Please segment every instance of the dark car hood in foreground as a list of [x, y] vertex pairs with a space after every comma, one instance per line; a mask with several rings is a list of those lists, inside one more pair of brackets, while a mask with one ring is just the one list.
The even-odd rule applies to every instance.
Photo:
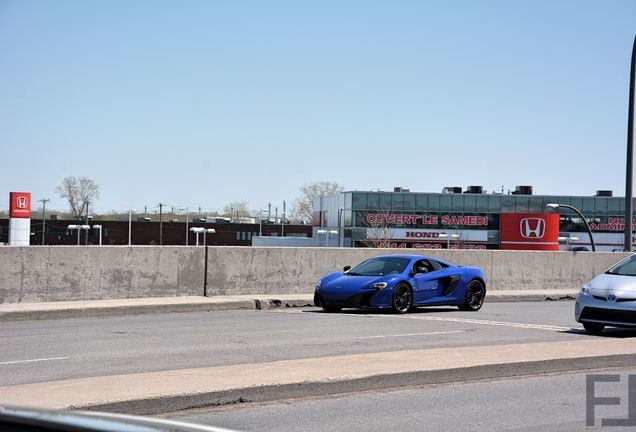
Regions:
[[226, 429], [161, 419], [98, 412], [55, 410], [45, 410], [30, 408], [4, 406], [0, 405], [0, 430], [5, 430], [11, 425], [17, 428], [29, 426], [41, 428], [45, 430], [82, 432], [233, 432]]

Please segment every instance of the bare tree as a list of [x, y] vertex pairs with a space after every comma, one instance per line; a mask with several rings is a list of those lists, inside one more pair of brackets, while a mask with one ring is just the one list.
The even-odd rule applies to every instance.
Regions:
[[377, 216], [371, 223], [369, 220], [369, 215], [366, 216], [362, 224], [367, 227], [366, 239], [363, 243], [366, 247], [375, 248], [390, 248], [392, 241], [392, 225], [389, 221], [390, 211], [386, 210], [382, 210], [375, 215]]
[[302, 185], [299, 189], [303, 196], [296, 198], [293, 204], [293, 219], [307, 223], [310, 223], [313, 219], [313, 215], [314, 211], [313, 204], [315, 198], [333, 195], [342, 192], [344, 188], [343, 186], [334, 182], [321, 181]]
[[224, 207], [224, 213], [232, 217], [236, 216], [239, 217], [248, 217], [250, 214], [249, 203], [246, 201], [232, 201]]
[[88, 206], [95, 201], [94, 200], [99, 198], [99, 186], [92, 179], [85, 177], [78, 177], [80, 178], [72, 176], [64, 178], [60, 186], [56, 187], [56, 191], [60, 197], [67, 199], [71, 211], [78, 219], [83, 214], [88, 211]]

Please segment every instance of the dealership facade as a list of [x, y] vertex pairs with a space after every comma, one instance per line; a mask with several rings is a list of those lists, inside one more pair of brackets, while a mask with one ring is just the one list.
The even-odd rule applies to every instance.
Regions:
[[[480, 186], [469, 186], [465, 191], [457, 187], [447, 188], [441, 193], [415, 193], [399, 187], [392, 192], [374, 191], [348, 191], [327, 197], [317, 198], [314, 203], [314, 234], [327, 240], [330, 234], [338, 237], [337, 244], [346, 247], [432, 248], [554, 250], [591, 250], [591, 243], [584, 221], [569, 208], [548, 208], [548, 203], [573, 206], [582, 212], [590, 226], [597, 251], [623, 250], [624, 237], [624, 198], [613, 197], [611, 191], [599, 191], [593, 196], [569, 196], [533, 195], [531, 186], [518, 186], [515, 191], [508, 193], [483, 193]], [[331, 245], [336, 243], [332, 236]]]

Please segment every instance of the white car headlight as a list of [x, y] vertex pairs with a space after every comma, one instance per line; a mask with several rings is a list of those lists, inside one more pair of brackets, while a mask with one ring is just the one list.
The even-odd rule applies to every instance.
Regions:
[[588, 282], [588, 284], [586, 284], [581, 288], [580, 293], [585, 296], [590, 296], [590, 292], [591, 286]]
[[376, 282], [378, 283], [374, 283], [370, 285], [369, 284], [369, 288], [372, 288], [380, 290], [381, 289], [385, 288], [387, 285], [387, 283], [385, 282]]

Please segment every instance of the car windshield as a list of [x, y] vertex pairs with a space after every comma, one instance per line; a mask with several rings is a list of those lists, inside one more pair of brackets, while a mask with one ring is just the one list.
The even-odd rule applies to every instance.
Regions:
[[409, 258], [403, 258], [383, 257], [381, 258], [376, 258], [365, 261], [347, 272], [347, 275], [358, 276], [379, 276], [402, 273], [410, 262]]
[[618, 263], [606, 272], [608, 274], [628, 276], [636, 276], [636, 254]]

